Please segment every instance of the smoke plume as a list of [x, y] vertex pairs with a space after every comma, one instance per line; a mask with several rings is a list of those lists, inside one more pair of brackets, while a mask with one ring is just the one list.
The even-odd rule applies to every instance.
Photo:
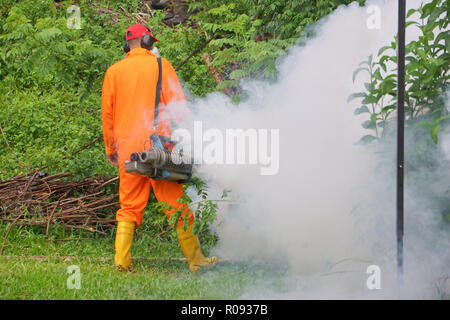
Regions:
[[[248, 288], [243, 298], [435, 298], [447, 294], [450, 257], [449, 230], [442, 222], [441, 207], [431, 200], [433, 193], [448, 187], [449, 175], [448, 169], [450, 134], [441, 134], [440, 146], [446, 156], [439, 165], [440, 170], [428, 171], [426, 167], [411, 175], [406, 167], [404, 278], [400, 286], [396, 275], [395, 196], [395, 137], [385, 145], [382, 153], [377, 147], [354, 145], [360, 138], [369, 133], [360, 126], [366, 118], [352, 114], [359, 101], [346, 102], [352, 92], [363, 91], [364, 75], [353, 84], [352, 74], [360, 62], [394, 39], [397, 31], [397, 1], [368, 1], [365, 8], [355, 4], [340, 7], [317, 24], [315, 37], [289, 51], [278, 63], [279, 77], [275, 84], [249, 80], [244, 85], [250, 97], [243, 102], [234, 106], [224, 94], [216, 93], [194, 101], [195, 120], [201, 120], [203, 129], [215, 128], [223, 132], [227, 129], [279, 129], [279, 171], [272, 175], [260, 175], [260, 165], [242, 165], [222, 164], [201, 166], [197, 174], [209, 182], [211, 199], [219, 199], [223, 189], [230, 189], [231, 204], [220, 204], [217, 221], [213, 227], [220, 239], [214, 253], [224, 259], [233, 261], [267, 263], [284, 267], [290, 287], [281, 293], [263, 285]], [[381, 289], [369, 290], [367, 268], [372, 265], [379, 266], [381, 274]], [[380, 9], [380, 29], [369, 29], [367, 25], [369, 5]], [[408, 0], [407, 9], [419, 7], [421, 0]], [[407, 42], [417, 37], [412, 28], [408, 28]], [[412, 143], [407, 133], [407, 146]]]

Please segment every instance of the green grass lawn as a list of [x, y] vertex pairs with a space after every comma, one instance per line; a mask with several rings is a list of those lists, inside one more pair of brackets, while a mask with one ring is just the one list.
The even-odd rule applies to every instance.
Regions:
[[[261, 284], [268, 275], [273, 279], [273, 270], [260, 266], [224, 262], [211, 269], [195, 273], [189, 272], [187, 262], [167, 258], [183, 258], [175, 235], [170, 231], [161, 235], [160, 225], [153, 223], [156, 221], [147, 218], [137, 231], [132, 248], [134, 263], [134, 271], [126, 273], [116, 270], [112, 259], [114, 254], [114, 230], [107, 236], [98, 236], [77, 230], [72, 231], [53, 225], [47, 237], [43, 228], [24, 226], [13, 226], [4, 247], [3, 253], [0, 257], [0, 299], [237, 299], [245, 292], [246, 286]], [[68, 289], [67, 282], [70, 275], [66, 269], [73, 265], [79, 266], [81, 275], [81, 289]], [[201, 243], [213, 245], [215, 241], [213, 236], [205, 233], [200, 235]], [[89, 237], [84, 241], [53, 241], [55, 239]], [[1, 224], [0, 229], [0, 241], [2, 241], [9, 224]], [[209, 245], [203, 245], [204, 252], [208, 253]]]
[[[147, 217], [142, 226], [138, 229], [132, 246], [133, 272], [123, 272], [116, 270], [113, 262], [114, 250], [114, 229], [106, 236], [98, 236], [76, 230], [72, 231], [53, 225], [49, 236], [45, 236], [45, 228], [22, 226], [13, 226], [0, 257], [0, 300], [9, 299], [148, 299], [152, 300], [191, 299], [269, 299], [297, 290], [301, 287], [308, 291], [308, 285], [289, 276], [288, 268], [277, 263], [269, 264], [258, 264], [250, 262], [223, 262], [213, 268], [194, 273], [190, 272], [186, 261], [180, 260], [183, 256], [175, 235], [169, 230], [161, 235], [161, 225]], [[68, 273], [68, 268], [75, 265], [79, 268], [81, 275], [81, 289], [69, 289], [67, 283], [72, 275]], [[206, 255], [216, 241], [208, 232], [199, 236]], [[9, 225], [3, 223], [0, 227], [0, 246]], [[81, 237], [89, 239], [81, 241], [53, 241], [56, 239]], [[436, 291], [435, 299], [448, 299], [448, 293]]]

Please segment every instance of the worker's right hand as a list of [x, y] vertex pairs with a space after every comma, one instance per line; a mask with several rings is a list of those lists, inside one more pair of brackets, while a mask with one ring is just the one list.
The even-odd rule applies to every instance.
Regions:
[[113, 154], [107, 156], [109, 163], [115, 167], [118, 167], [118, 156], [117, 152]]

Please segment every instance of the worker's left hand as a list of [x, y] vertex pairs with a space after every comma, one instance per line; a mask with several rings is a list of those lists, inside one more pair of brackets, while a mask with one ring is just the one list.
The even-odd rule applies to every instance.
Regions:
[[118, 156], [117, 152], [113, 154], [107, 156], [109, 163], [115, 167], [118, 167]]

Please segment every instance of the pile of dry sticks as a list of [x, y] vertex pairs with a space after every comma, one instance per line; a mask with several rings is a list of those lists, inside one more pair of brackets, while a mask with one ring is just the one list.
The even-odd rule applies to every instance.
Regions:
[[114, 209], [119, 209], [118, 194], [105, 194], [105, 187], [118, 180], [118, 177], [112, 178], [89, 178], [79, 181], [75, 181], [64, 179], [73, 175], [69, 173], [62, 173], [51, 175], [40, 172], [41, 168], [30, 173], [17, 176], [8, 180], [0, 181], [0, 223], [10, 223], [10, 227], [14, 225], [35, 225], [45, 227], [47, 236], [51, 224], [56, 222], [65, 227], [86, 230], [104, 235], [108, 234], [104, 230], [114, 226]]

